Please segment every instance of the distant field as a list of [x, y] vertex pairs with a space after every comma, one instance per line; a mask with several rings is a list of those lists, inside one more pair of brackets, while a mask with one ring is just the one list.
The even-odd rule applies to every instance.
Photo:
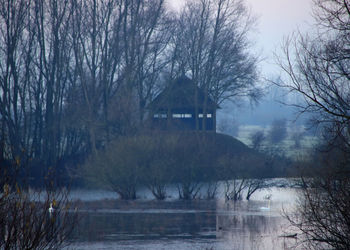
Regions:
[[[279, 148], [284, 150], [285, 154], [288, 156], [294, 156], [304, 154], [306, 149], [312, 149], [320, 140], [315, 136], [307, 135], [303, 135], [300, 141], [300, 148], [295, 147], [295, 141], [293, 138], [293, 130], [289, 128], [287, 130], [288, 135], [286, 139], [276, 145], [270, 145], [268, 139], [263, 143], [263, 147], [267, 148], [268, 147], [275, 146]], [[266, 137], [267, 136], [271, 126], [264, 126], [266, 127], [261, 126], [251, 125], [240, 125], [238, 131], [236, 138], [244, 143], [249, 146], [252, 146], [250, 138], [253, 133], [259, 131], [263, 131]], [[303, 132], [304, 128], [300, 126], [300, 132]], [[293, 128], [295, 133], [296, 128]]]

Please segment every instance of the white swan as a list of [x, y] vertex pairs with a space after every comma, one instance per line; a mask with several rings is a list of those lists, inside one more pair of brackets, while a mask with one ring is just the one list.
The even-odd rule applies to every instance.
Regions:
[[266, 207], [260, 207], [260, 211], [261, 210], [267, 211], [270, 210], [270, 205], [272, 194], [267, 194], [267, 195], [263, 197], [265, 198], [263, 199], [268, 200], [268, 206]]
[[50, 216], [52, 216], [52, 215], [54, 211], [53, 205], [51, 201], [50, 206], [48, 210]]

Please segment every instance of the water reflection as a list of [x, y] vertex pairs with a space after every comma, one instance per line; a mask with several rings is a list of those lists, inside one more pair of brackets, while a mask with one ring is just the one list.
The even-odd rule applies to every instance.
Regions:
[[67, 249], [164, 249], [165, 245], [167, 249], [286, 249], [290, 246], [295, 244], [295, 239], [279, 237], [284, 234], [287, 227], [287, 223], [280, 213], [282, 206], [286, 207], [285, 203], [275, 201], [271, 203], [271, 210], [262, 212], [261, 207], [267, 205], [264, 200], [239, 202], [209, 201], [204, 200], [191, 202], [176, 201], [166, 202], [127, 202], [110, 200], [104, 202], [88, 203], [81, 212], [81, 220], [72, 237], [73, 245]]
[[87, 209], [81, 213], [81, 222], [74, 235], [75, 240], [82, 241], [95, 241], [112, 240], [116, 241], [120, 240], [137, 239], [174, 238], [216, 238], [216, 211], [213, 202], [196, 202], [192, 203], [186, 202], [173, 202], [151, 203], [153, 207], [147, 204], [147, 208], [144, 208], [145, 204], [140, 204], [138, 208], [134, 208], [138, 205], [134, 204], [127, 209], [127, 204], [120, 204], [124, 201], [118, 201], [119, 208], [110, 209], [92, 210]]

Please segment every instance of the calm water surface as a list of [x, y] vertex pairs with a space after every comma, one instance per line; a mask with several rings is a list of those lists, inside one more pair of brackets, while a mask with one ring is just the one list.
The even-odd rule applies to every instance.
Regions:
[[[92, 191], [75, 191], [72, 195], [91, 202], [80, 210], [81, 220], [72, 236], [71, 245], [65, 249], [191, 249], [288, 249], [297, 244], [297, 239], [280, 237], [289, 234], [294, 233], [282, 215], [282, 209], [289, 210], [295, 205], [296, 191], [292, 189], [282, 189], [274, 188], [254, 194], [250, 201], [226, 202], [222, 200], [214, 201], [199, 200], [190, 202], [174, 200], [159, 202], [146, 199], [129, 202], [111, 199], [114, 194], [106, 192]], [[267, 194], [273, 194], [270, 202], [262, 198]], [[100, 199], [94, 202], [92, 197], [99, 197]]]

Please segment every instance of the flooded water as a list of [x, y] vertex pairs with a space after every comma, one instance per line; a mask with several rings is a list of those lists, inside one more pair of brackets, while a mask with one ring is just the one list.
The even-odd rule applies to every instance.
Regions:
[[[91, 197], [96, 197], [97, 191], [93, 194], [87, 194], [94, 191], [89, 191], [72, 194], [87, 201], [86, 205], [80, 211], [80, 222], [72, 236], [71, 243], [66, 249], [175, 249], [274, 249], [288, 249], [297, 243], [296, 238], [281, 237], [292, 233], [288, 223], [282, 215], [282, 209], [289, 210], [295, 205], [296, 192], [292, 189], [271, 188], [254, 194], [250, 201], [227, 202], [223, 200], [211, 201], [204, 200], [186, 201], [173, 200], [160, 202], [147, 199], [143, 199], [135, 201], [124, 201], [112, 199], [107, 192], [101, 192], [102, 198], [95, 202]], [[266, 194], [273, 194], [270, 201], [263, 198]]]

